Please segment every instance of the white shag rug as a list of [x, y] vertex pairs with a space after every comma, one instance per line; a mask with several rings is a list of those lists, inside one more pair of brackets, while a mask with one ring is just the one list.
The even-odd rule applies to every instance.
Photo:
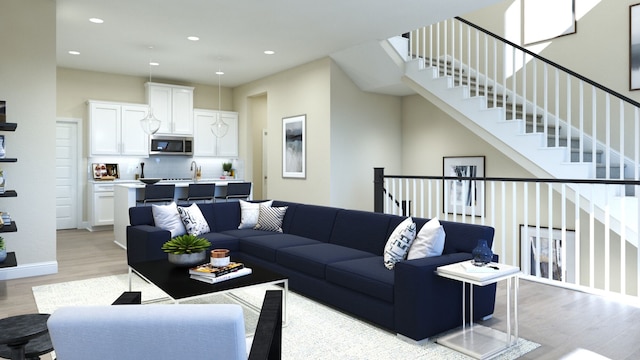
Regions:
[[[398, 359], [470, 359], [469, 357], [435, 343], [437, 336], [423, 345], [417, 345], [401, 340], [394, 334], [359, 320], [293, 292], [289, 290], [287, 308], [287, 323], [283, 330], [282, 359], [289, 359]], [[109, 305], [123, 292], [128, 290], [128, 274], [111, 276], [33, 287], [33, 293], [40, 313], [51, 313], [61, 306], [80, 305]], [[156, 287], [134, 275], [133, 290], [142, 292], [142, 302], [161, 302], [167, 295]], [[493, 359], [515, 359], [522, 355], [535, 349], [541, 345], [520, 338], [517, 344]], [[268, 286], [233, 291], [235, 295], [254, 305], [261, 305]], [[223, 295], [211, 295], [192, 302], [207, 303], [234, 302], [230, 298]], [[245, 308], [247, 332], [252, 333], [257, 319], [257, 314]]]

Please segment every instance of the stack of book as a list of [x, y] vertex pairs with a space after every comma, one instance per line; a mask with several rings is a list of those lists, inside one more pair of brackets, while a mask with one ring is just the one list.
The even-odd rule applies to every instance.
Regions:
[[213, 284], [227, 280], [251, 274], [252, 270], [249, 268], [245, 267], [243, 263], [232, 262], [228, 265], [223, 267], [215, 267], [209, 263], [200, 265], [189, 269], [190, 278], [197, 280]]

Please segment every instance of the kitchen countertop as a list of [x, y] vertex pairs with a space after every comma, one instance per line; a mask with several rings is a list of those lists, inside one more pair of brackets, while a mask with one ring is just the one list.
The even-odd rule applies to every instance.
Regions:
[[[186, 187], [190, 184], [195, 183], [214, 183], [219, 185], [224, 186], [229, 182], [240, 182], [245, 181], [240, 179], [223, 179], [210, 178], [206, 179], [201, 179], [196, 181], [190, 180], [161, 180], [155, 184], [174, 184], [178, 187]], [[138, 180], [119, 180], [90, 180], [89, 183], [100, 184], [111, 184], [115, 185], [128, 187], [133, 188], [142, 188], [147, 185]]]

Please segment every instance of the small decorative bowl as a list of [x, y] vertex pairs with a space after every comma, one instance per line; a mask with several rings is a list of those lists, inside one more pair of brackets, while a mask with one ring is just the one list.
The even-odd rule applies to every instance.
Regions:
[[162, 179], [158, 178], [141, 178], [138, 180], [146, 184], [154, 184], [160, 181]]
[[223, 267], [229, 265], [230, 261], [229, 252], [229, 250], [225, 249], [215, 249], [211, 251], [210, 263], [215, 267]]

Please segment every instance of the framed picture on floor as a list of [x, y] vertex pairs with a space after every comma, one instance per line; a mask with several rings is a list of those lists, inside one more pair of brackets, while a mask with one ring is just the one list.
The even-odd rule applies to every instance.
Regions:
[[473, 156], [469, 157], [443, 157], [443, 177], [455, 177], [459, 179], [446, 179], [444, 182], [444, 213], [471, 215], [476, 216], [484, 216], [485, 208], [484, 203], [485, 191], [485, 185], [483, 181], [478, 181], [470, 178], [481, 178], [485, 177], [485, 156]]
[[283, 118], [283, 130], [282, 139], [283, 137], [282, 152], [283, 159], [282, 168], [282, 178], [306, 178], [306, 138], [305, 131], [306, 115], [298, 115], [296, 116]]
[[552, 228], [520, 225], [521, 261], [521, 267], [524, 274], [552, 280], [575, 283], [575, 230], [565, 230], [563, 235], [563, 230]]

